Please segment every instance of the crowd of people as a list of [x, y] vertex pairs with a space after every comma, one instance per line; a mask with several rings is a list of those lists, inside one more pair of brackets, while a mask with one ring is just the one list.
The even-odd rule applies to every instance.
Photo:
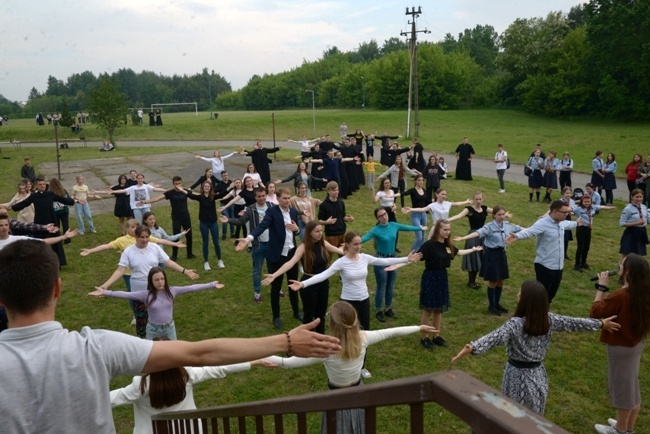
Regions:
[[[83, 341], [52, 323], [61, 288], [56, 267], [66, 266], [63, 244], [76, 235], [96, 232], [88, 199], [112, 194], [122, 237], [81, 252], [82, 256], [110, 249], [122, 250], [116, 271], [87, 295], [129, 299], [138, 338], [163, 340], [145, 344], [113, 333], [83, 332], [89, 340], [108, 343], [110, 350], [133, 359], [106, 371], [112, 373], [148, 373], [173, 368], [191, 397], [191, 383], [248, 369], [251, 364], [196, 373], [185, 365], [237, 363], [260, 359], [278, 351], [326, 358], [273, 357], [253, 364], [291, 368], [321, 362], [326, 365], [329, 389], [357, 386], [372, 375], [365, 362], [366, 346], [390, 337], [420, 332], [420, 344], [429, 351], [450, 345], [442, 334], [442, 315], [451, 308], [448, 271], [455, 256], [461, 256], [470, 289], [480, 289], [479, 276], [487, 283], [487, 313], [500, 316], [509, 312], [500, 302], [504, 283], [509, 277], [507, 249], [511, 243], [536, 236], [534, 267], [536, 280], [522, 283], [513, 317], [499, 329], [465, 346], [453, 360], [505, 344], [508, 355], [502, 393], [543, 415], [548, 391], [548, 379], [542, 364], [553, 331], [603, 330], [601, 340], [607, 344], [611, 400], [618, 413], [614, 424], [596, 426], [597, 432], [632, 433], [640, 407], [638, 372], [644, 339], [650, 330], [650, 276], [646, 256], [648, 209], [645, 179], [650, 175], [650, 155], [644, 164], [638, 154], [626, 168], [631, 199], [621, 213], [620, 288], [607, 298], [608, 273], [600, 273], [590, 319], [575, 319], [548, 312], [561, 285], [568, 244], [575, 229], [577, 241], [575, 271], [590, 269], [587, 261], [594, 218], [601, 210], [613, 210], [616, 164], [613, 152], [604, 161], [599, 150], [594, 159], [594, 177], [577, 198], [570, 182], [573, 162], [567, 152], [560, 161], [553, 150], [546, 157], [538, 144], [526, 165], [532, 197], [545, 187], [549, 211], [527, 229], [506, 220], [513, 217], [502, 205], [486, 206], [481, 191], [466, 200], [449, 202], [447, 188], [440, 185], [445, 176], [454, 172], [458, 180], [472, 180], [471, 163], [476, 151], [465, 137], [456, 150], [456, 170], [450, 170], [434, 152], [427, 161], [417, 138], [406, 148], [390, 142], [400, 136], [365, 134], [360, 129], [349, 135], [343, 124], [339, 143], [326, 136], [310, 140], [302, 136], [299, 162], [292, 176], [272, 179], [269, 156], [284, 147], [267, 148], [259, 141], [250, 152], [242, 148], [223, 156], [216, 150], [211, 158], [195, 155], [211, 165], [189, 189], [180, 176], [173, 176], [171, 188], [146, 183], [144, 174], [132, 171], [104, 190], [89, 190], [80, 174], [69, 194], [55, 177], [48, 182], [37, 174], [26, 157], [17, 194], [4, 206], [18, 213], [15, 221], [0, 213], [0, 299], [7, 310], [9, 329], [0, 334], [0, 349], [23, 344], [14, 340], [30, 335], [33, 326], [60, 342], [58, 352], [78, 351]], [[178, 264], [178, 248], [186, 248], [187, 259], [193, 259], [192, 221], [187, 200], [197, 201], [205, 272], [210, 270], [210, 236], [219, 268], [225, 268], [221, 245], [229, 232], [237, 250], [251, 253], [253, 303], [263, 303], [262, 287], [269, 284], [272, 326], [284, 330], [279, 301], [288, 295], [294, 317], [304, 325], [267, 341], [256, 349], [244, 342], [230, 357], [216, 356], [204, 345], [195, 351], [210, 353], [198, 359], [178, 354], [163, 360], [172, 351], [194, 348], [178, 340], [172, 313], [176, 295], [223, 287], [218, 281], [186, 286], [169, 286], [166, 273], [171, 269], [195, 280], [200, 277], [194, 269]], [[399, 312], [393, 302], [399, 267], [424, 262], [420, 285], [421, 325], [371, 331], [370, 293], [374, 291], [375, 317], [379, 323], [396, 320]], [[111, 405], [131, 404], [149, 395], [151, 407], [160, 411], [193, 407], [176, 406], [186, 398], [153, 398], [162, 390], [153, 383], [165, 380], [153, 375], [134, 378], [135, 389], [111, 393]], [[366, 185], [373, 192], [375, 225], [360, 232], [347, 229], [354, 217], [347, 212], [345, 200]], [[9, 287], [24, 287], [28, 253], [42, 259], [42, 277], [24, 296], [9, 295]], [[150, 204], [169, 199], [173, 227], [170, 235], [158, 225]], [[363, 410], [338, 415], [338, 432], [363, 432]], [[238, 154], [252, 158], [242, 178], [230, 179], [224, 161]], [[331, 339], [324, 336], [330, 291], [329, 278], [339, 273], [342, 289], [329, 317]], [[494, 159], [501, 194], [505, 192], [504, 174], [510, 163], [503, 145], [498, 145]], [[22, 370], [18, 356], [8, 362], [18, 379], [42, 375], [33, 368]], [[467, 216], [470, 230], [464, 237], [452, 237], [452, 223]], [[399, 233], [412, 239], [410, 252], [402, 253], [398, 246]], [[397, 223], [397, 207], [411, 216], [411, 225]], [[70, 231], [67, 206], [74, 206], [77, 228]], [[127, 292], [109, 290], [121, 277], [126, 282]], [[24, 238], [25, 232], [45, 241], [46, 249]], [[374, 255], [362, 253], [362, 243], [374, 241]], [[373, 265], [376, 286], [368, 288], [368, 266]], [[0, 400], [0, 409], [29, 404]], [[14, 428], [25, 422], [19, 413], [10, 422]], [[374, 163], [374, 146], [380, 146], [381, 163]], [[312, 197], [312, 192], [325, 189], [324, 201]], [[562, 196], [553, 200], [559, 174]], [[93, 354], [94, 361], [105, 365], [107, 356]], [[174, 246], [171, 257], [158, 244]], [[88, 401], [105, 406], [107, 397]], [[293, 189], [275, 185], [293, 181]], [[376, 178], [377, 166], [387, 167]], [[404, 197], [411, 197], [411, 206], [405, 206]], [[462, 250], [452, 243], [465, 241]], [[38, 342], [28, 344], [35, 353]], [[33, 301], [23, 299], [38, 292]], [[66, 378], [79, 373], [59, 373]], [[450, 216], [453, 206], [461, 210]]]

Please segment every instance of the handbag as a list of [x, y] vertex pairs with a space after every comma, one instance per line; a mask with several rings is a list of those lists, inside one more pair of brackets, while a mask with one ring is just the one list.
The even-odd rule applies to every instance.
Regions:
[[528, 177], [531, 176], [532, 172], [532, 171], [526, 164], [524, 167], [524, 175]]

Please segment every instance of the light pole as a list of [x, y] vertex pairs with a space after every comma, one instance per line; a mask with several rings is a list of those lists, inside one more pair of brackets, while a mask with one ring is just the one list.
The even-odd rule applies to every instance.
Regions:
[[313, 134], [315, 138], [316, 136], [316, 131], [315, 112], [315, 97], [314, 90], [307, 90], [304, 92], [310, 92], [312, 97], [312, 107], [313, 127]]
[[362, 109], [365, 109], [365, 79], [362, 75], [361, 77], [362, 83]]
[[209, 76], [208, 79], [209, 96], [210, 114], [210, 118], [211, 120], [214, 119], [213, 114], [212, 100], [211, 93], [211, 81]]
[[55, 140], [56, 154], [57, 160], [58, 178], [60, 181], [61, 177], [60, 156], [60, 151], [58, 137], [58, 119], [53, 120], [53, 121], [55, 136]]

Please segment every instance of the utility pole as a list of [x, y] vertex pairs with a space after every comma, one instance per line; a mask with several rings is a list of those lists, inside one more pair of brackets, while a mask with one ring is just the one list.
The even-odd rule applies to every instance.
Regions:
[[[409, 42], [410, 64], [409, 90], [407, 120], [407, 131], [406, 136], [411, 138], [411, 107], [414, 106], [415, 130], [415, 136], [419, 136], [419, 97], [418, 80], [417, 57], [417, 33], [431, 33], [427, 29], [421, 30], [416, 30], [416, 19], [421, 15], [421, 6], [418, 6], [417, 12], [413, 6], [410, 11], [407, 6], [405, 15], [412, 15], [412, 20], [408, 22], [411, 26]], [[401, 32], [400, 36], [409, 36], [408, 32]]]

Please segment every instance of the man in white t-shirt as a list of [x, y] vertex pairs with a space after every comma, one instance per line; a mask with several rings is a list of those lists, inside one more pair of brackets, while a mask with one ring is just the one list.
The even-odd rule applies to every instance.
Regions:
[[214, 339], [197, 342], [173, 341], [148, 341], [117, 332], [84, 328], [79, 332], [66, 330], [55, 320], [56, 306], [62, 292], [62, 283], [58, 275], [59, 263], [56, 255], [43, 241], [19, 240], [0, 251], [0, 304], [5, 306], [9, 319], [9, 328], [0, 334], [0, 353], [2, 357], [0, 383], [6, 393], [0, 394], [0, 412], [2, 416], [3, 432], [18, 433], [48, 432], [55, 433], [115, 433], [109, 397], [110, 378], [120, 375], [134, 375], [165, 370], [174, 367], [224, 365], [258, 359], [277, 353], [287, 351], [301, 357], [324, 357], [342, 350], [337, 339], [311, 332], [319, 322], [302, 325], [285, 334], [253, 339]]
[[496, 165], [497, 176], [499, 181], [500, 187], [499, 193], [505, 193], [504, 175], [507, 168], [508, 154], [504, 149], [502, 144], [498, 144], [497, 149], [495, 156], [494, 161]]

